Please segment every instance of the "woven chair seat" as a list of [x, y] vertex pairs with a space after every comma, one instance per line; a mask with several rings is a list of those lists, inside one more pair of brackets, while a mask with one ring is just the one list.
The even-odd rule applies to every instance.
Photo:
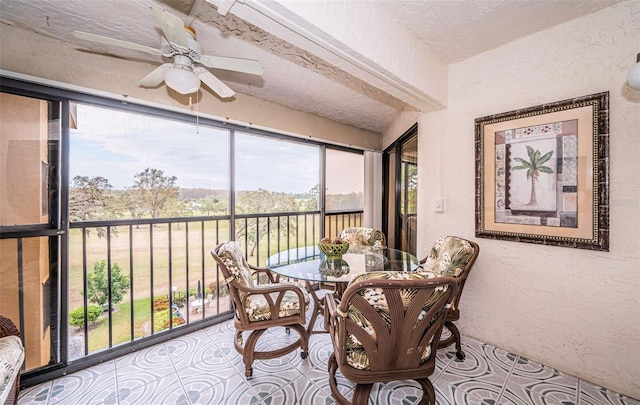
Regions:
[[[244, 305], [249, 321], [252, 322], [262, 321], [271, 319], [271, 305], [265, 296], [261, 294], [253, 294], [245, 297]], [[298, 295], [292, 291], [286, 291], [282, 300], [279, 306], [279, 317], [281, 318], [300, 314], [301, 308]], [[304, 296], [305, 303], [304, 308], [308, 307], [310, 300], [307, 290], [300, 286], [300, 288]], [[270, 293], [271, 301], [276, 301], [278, 294], [276, 293]], [[270, 288], [278, 284], [268, 284], [267, 287]], [[279, 283], [282, 284], [291, 284], [289, 283]]]

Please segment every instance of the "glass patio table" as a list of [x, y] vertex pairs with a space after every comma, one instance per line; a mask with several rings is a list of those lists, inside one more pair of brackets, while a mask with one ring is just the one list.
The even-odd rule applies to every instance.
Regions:
[[380, 250], [363, 253], [354, 253], [348, 252], [343, 255], [341, 259], [327, 259], [317, 246], [309, 246], [282, 251], [270, 256], [266, 262], [266, 267], [283, 277], [291, 278], [304, 281], [314, 302], [314, 310], [307, 329], [309, 334], [323, 332], [325, 331], [314, 331], [313, 328], [318, 315], [324, 312], [324, 303], [317, 295], [313, 283], [329, 283], [335, 286], [335, 295], [339, 298], [346, 288], [349, 282], [357, 275], [365, 272], [380, 271], [416, 271], [419, 267], [419, 261], [417, 257], [409, 253], [400, 250], [387, 248]]

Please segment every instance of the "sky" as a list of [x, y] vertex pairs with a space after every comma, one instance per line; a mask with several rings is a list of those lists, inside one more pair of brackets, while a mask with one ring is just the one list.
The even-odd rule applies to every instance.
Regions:
[[[166, 176], [177, 176], [176, 184], [182, 188], [228, 189], [228, 130], [201, 126], [100, 107], [78, 104], [77, 113], [78, 129], [71, 129], [71, 158], [70, 169], [71, 179], [77, 175], [92, 177], [101, 176], [109, 180], [114, 189], [122, 189], [132, 186], [135, 180], [135, 174], [149, 168], [162, 170]], [[318, 183], [319, 161], [319, 149], [314, 146], [236, 133], [236, 190], [256, 190], [260, 188], [278, 192], [295, 193], [306, 193]], [[345, 180], [332, 182], [335, 194], [343, 189], [349, 192], [353, 190], [354, 178], [346, 172], [339, 173], [340, 159], [335, 159], [336, 163], [330, 168]]]

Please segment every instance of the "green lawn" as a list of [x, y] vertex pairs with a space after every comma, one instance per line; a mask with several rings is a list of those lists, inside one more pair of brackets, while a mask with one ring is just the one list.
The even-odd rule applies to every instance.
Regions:
[[[112, 332], [112, 342], [113, 346], [132, 341], [130, 326], [130, 303], [126, 302], [118, 306], [116, 311], [112, 312], [112, 323], [113, 327]], [[134, 332], [133, 340], [146, 336], [151, 334], [150, 298], [145, 298], [134, 301]], [[109, 319], [105, 312], [91, 328], [89, 335], [89, 352], [98, 351], [109, 347]], [[158, 330], [158, 323], [168, 318], [168, 310], [156, 314], [154, 327]], [[174, 327], [179, 326], [174, 323]]]
[[[118, 305], [118, 310], [112, 312], [113, 335], [112, 340], [114, 346], [118, 344], [131, 341], [130, 330], [130, 303], [126, 302]], [[134, 338], [140, 337], [150, 333], [150, 298], [145, 298], [134, 301]], [[96, 322], [96, 326], [89, 332], [89, 351], [91, 352], [108, 348], [109, 338], [109, 321], [106, 313]], [[145, 333], [145, 325], [148, 325], [149, 330]]]
[[[112, 313], [113, 335], [113, 346], [131, 340], [131, 321], [130, 304], [134, 301], [134, 339], [151, 334], [151, 321], [150, 296], [165, 296], [172, 293], [171, 286], [176, 286], [178, 296], [184, 297], [195, 293], [199, 279], [206, 295], [210, 286], [225, 282], [222, 275], [217, 272], [215, 263], [209, 252], [217, 243], [230, 240], [228, 221], [207, 221], [202, 228], [201, 223], [190, 223], [187, 229], [184, 224], [166, 224], [117, 227], [117, 233], [108, 238], [99, 238], [94, 227], [83, 240], [81, 229], [71, 229], [69, 236], [69, 308], [72, 310], [83, 305], [83, 266], [86, 262], [86, 273], [92, 272], [95, 263], [110, 259], [112, 264], [118, 264], [124, 274], [130, 277], [131, 287], [123, 302], [115, 305], [120, 309]], [[296, 235], [290, 235], [289, 240], [280, 240], [280, 250], [312, 244], [313, 240], [318, 241], [319, 225], [310, 219], [306, 224], [307, 242], [303, 241], [305, 222], [301, 221]], [[89, 346], [91, 351], [108, 348], [108, 316], [99, 319], [89, 333]], [[259, 247], [249, 259], [251, 264], [264, 265], [268, 255], [278, 252], [278, 242], [274, 237], [270, 238], [268, 247], [266, 236], [261, 236]]]

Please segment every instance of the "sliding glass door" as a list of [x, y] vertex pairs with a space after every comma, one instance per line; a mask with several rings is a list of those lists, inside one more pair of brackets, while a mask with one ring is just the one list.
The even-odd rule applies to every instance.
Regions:
[[384, 157], [385, 183], [385, 208], [383, 217], [384, 229], [387, 236], [389, 246], [395, 248], [415, 254], [417, 250], [417, 236], [416, 232], [417, 226], [417, 200], [418, 180], [417, 169], [418, 165], [417, 142], [417, 125], [415, 125], [385, 151]]

